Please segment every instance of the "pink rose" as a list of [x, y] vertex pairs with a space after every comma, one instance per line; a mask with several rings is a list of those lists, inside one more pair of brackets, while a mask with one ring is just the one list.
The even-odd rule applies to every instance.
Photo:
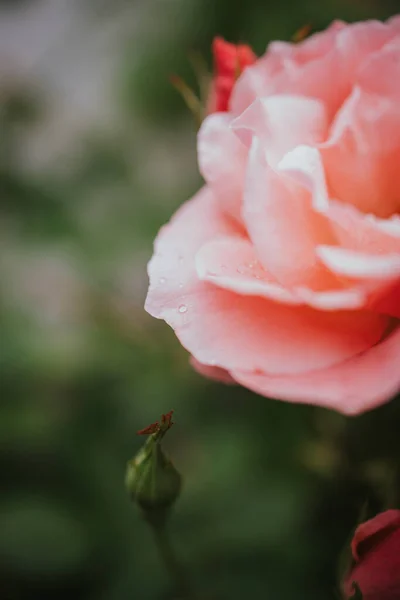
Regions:
[[351, 544], [353, 559], [353, 564], [348, 573], [343, 586], [346, 598], [351, 595], [353, 581], [357, 583], [361, 591], [363, 600], [398, 600], [400, 596], [400, 510], [388, 510], [367, 521], [359, 526], [356, 531]]
[[333, 408], [347, 414], [356, 414], [383, 403], [400, 391], [400, 16], [385, 22], [371, 21], [349, 25], [339, 22], [300, 43], [271, 42], [265, 55], [247, 68], [233, 87], [229, 112], [211, 114], [205, 119], [198, 136], [199, 165], [206, 184], [161, 230], [155, 243], [155, 253], [149, 265], [150, 287], [145, 307], [153, 316], [166, 320], [203, 374], [239, 383], [263, 395], [291, 401], [312, 403]]

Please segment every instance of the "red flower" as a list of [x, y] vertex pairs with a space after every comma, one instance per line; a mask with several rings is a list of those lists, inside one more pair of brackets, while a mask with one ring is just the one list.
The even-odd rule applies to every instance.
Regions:
[[227, 42], [222, 37], [215, 37], [212, 48], [214, 59], [214, 75], [209, 102], [208, 112], [225, 112], [229, 110], [229, 103], [232, 90], [236, 80], [243, 70], [254, 63], [257, 58], [250, 46], [242, 44], [237, 45]]
[[352, 593], [352, 583], [356, 581], [362, 593], [363, 600], [399, 600], [400, 596], [400, 510], [389, 510], [360, 525], [357, 529], [353, 538], [351, 546], [353, 558], [353, 562], [344, 584], [344, 589], [347, 599]]

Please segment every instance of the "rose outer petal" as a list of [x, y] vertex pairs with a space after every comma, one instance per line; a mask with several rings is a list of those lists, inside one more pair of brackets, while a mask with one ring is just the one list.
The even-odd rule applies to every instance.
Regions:
[[331, 291], [325, 291], [317, 292], [305, 287], [295, 287], [288, 289], [280, 285], [271, 275], [267, 273], [258, 260], [253, 247], [248, 239], [236, 236], [220, 237], [207, 243], [202, 246], [196, 256], [196, 267], [199, 278], [204, 281], [208, 281], [221, 288], [235, 292], [241, 295], [264, 297], [287, 305], [306, 305], [319, 309], [330, 311], [361, 308], [366, 304], [367, 296], [364, 290], [355, 286]]
[[386, 401], [400, 392], [400, 371], [399, 367], [400, 345], [400, 326], [392, 334], [375, 346], [364, 352], [330, 368], [290, 377], [278, 377], [264, 373], [247, 373], [239, 371], [230, 373], [237, 382], [251, 389], [257, 393], [272, 398], [322, 406], [336, 410], [346, 415], [356, 415], [372, 409]]
[[201, 375], [211, 380], [230, 385], [236, 384], [236, 382], [231, 376], [228, 371], [218, 367], [214, 367], [207, 365], [205, 365], [196, 360], [192, 355], [190, 361], [191, 366]]
[[358, 527], [352, 543], [352, 549], [355, 560], [343, 583], [343, 589], [347, 597], [351, 592], [352, 584], [355, 580], [361, 589], [363, 596], [366, 600], [397, 600], [400, 596], [400, 510], [389, 510], [362, 524]]
[[241, 295], [262, 297], [291, 305], [302, 304], [301, 300], [296, 298], [290, 291], [284, 288], [273, 279], [263, 268], [259, 262], [250, 241], [241, 237], [220, 237], [207, 243], [202, 246], [196, 256], [196, 267], [199, 278], [204, 281], [208, 281], [221, 288], [235, 292]]
[[388, 533], [396, 528], [400, 529], [400, 510], [391, 509], [379, 514], [375, 517], [365, 522], [358, 526], [352, 540], [351, 547], [354, 560], [359, 561], [362, 556], [362, 544], [372, 537], [379, 533]]
[[210, 191], [206, 188], [180, 210], [169, 224], [160, 233], [156, 242], [156, 251], [149, 265], [150, 287], [145, 307], [153, 316], [164, 319], [175, 331], [183, 346], [202, 364], [221, 367], [229, 371], [262, 369], [278, 374], [293, 374], [318, 369], [323, 369], [345, 360], [365, 350], [379, 341], [387, 325], [387, 319], [379, 315], [363, 312], [342, 312], [332, 313], [316, 311], [306, 307], [289, 307], [263, 298], [242, 296], [220, 289], [209, 283], [200, 281], [195, 270], [194, 256], [211, 232], [230, 234], [235, 233], [235, 229], [219, 211], [217, 202]]

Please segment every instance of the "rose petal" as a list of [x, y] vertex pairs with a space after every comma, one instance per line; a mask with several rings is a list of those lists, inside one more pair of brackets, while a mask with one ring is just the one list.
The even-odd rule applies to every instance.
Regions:
[[225, 370], [218, 367], [214, 367], [207, 365], [202, 364], [198, 361], [192, 356], [190, 359], [190, 363], [193, 368], [201, 375], [212, 380], [230, 385], [236, 384], [235, 380], [231, 376], [228, 371]]
[[[355, 279], [364, 291], [366, 305], [377, 311], [394, 316], [400, 317], [400, 300], [399, 293], [396, 289], [397, 270], [389, 268], [393, 257], [397, 255], [400, 260], [400, 230], [399, 223], [394, 218], [390, 221], [380, 219], [372, 215], [365, 215], [352, 206], [330, 200], [328, 209], [323, 212], [330, 220], [332, 228], [339, 244], [344, 249], [351, 252], [350, 262], [347, 259], [348, 255], [336, 252], [325, 251], [326, 264], [331, 267], [335, 273]], [[360, 253], [363, 261], [367, 261], [367, 271], [359, 269]], [[337, 265], [339, 255], [342, 255], [341, 265]], [[394, 265], [399, 261], [394, 258]], [[381, 262], [385, 263], [382, 270]], [[373, 274], [370, 269], [376, 269]], [[374, 258], [378, 259], [377, 266]]]
[[256, 98], [283, 93], [296, 94], [319, 99], [326, 105], [328, 119], [332, 118], [350, 92], [357, 72], [366, 55], [382, 48], [396, 33], [394, 26], [376, 21], [369, 21], [350, 25], [335, 21], [326, 31], [315, 34], [298, 44], [275, 42], [269, 45], [267, 54], [254, 65], [246, 70], [235, 86], [231, 99], [231, 105], [235, 114], [239, 114], [249, 106]]
[[161, 315], [174, 329], [184, 347], [198, 360], [204, 364], [225, 368], [230, 371], [238, 369], [252, 370], [266, 369], [275, 374], [289, 373], [293, 374], [315, 369], [322, 369], [346, 359], [368, 348], [380, 340], [388, 320], [375, 314], [346, 312], [334, 313], [315, 311], [305, 307], [289, 307], [261, 298], [237, 295], [204, 283], [204, 289], [186, 297], [183, 305], [180, 299], [163, 307]]
[[358, 72], [356, 81], [360, 87], [366, 92], [372, 94], [377, 94], [385, 97], [400, 98], [400, 62], [399, 58], [400, 50], [400, 33], [390, 41], [378, 52], [373, 53], [367, 56]]
[[334, 238], [324, 217], [312, 209], [309, 192], [298, 184], [283, 171], [273, 169], [266, 163], [259, 140], [255, 137], [250, 152], [245, 185], [243, 218], [258, 255], [265, 269], [283, 286], [303, 286], [318, 290], [337, 287], [337, 281], [320, 262], [314, 250], [318, 244], [334, 243]]
[[400, 371], [399, 366], [400, 344], [400, 326], [394, 332], [377, 345], [362, 353], [342, 363], [324, 370], [305, 373], [295, 376], [287, 377], [279, 377], [261, 373], [246, 373], [242, 371], [236, 371], [231, 373], [236, 381], [260, 394], [273, 398], [295, 402], [319, 405], [334, 409], [347, 415], [357, 415], [378, 406], [400, 392]]
[[369, 600], [397, 600], [400, 596], [400, 580], [399, 576], [400, 562], [400, 511], [390, 510], [379, 515], [363, 524], [357, 529], [352, 545], [352, 549], [356, 559], [350, 569], [343, 583], [343, 590], [347, 598], [351, 592], [352, 584], [355, 580], [362, 591], [363, 597]]
[[362, 551], [361, 546], [367, 541], [378, 534], [388, 534], [395, 529], [400, 528], [400, 510], [391, 509], [379, 514], [375, 517], [365, 522], [358, 526], [352, 540], [351, 547], [354, 560], [359, 561], [361, 557]]
[[305, 304], [314, 308], [331, 311], [337, 310], [361, 308], [366, 305], [366, 294], [362, 288], [337, 289], [337, 291], [315, 292], [307, 288], [300, 287], [287, 290], [277, 283], [265, 270], [259, 262], [249, 241], [243, 238], [235, 237], [221, 238], [207, 243], [200, 249], [196, 256], [196, 265], [199, 278], [204, 281], [208, 281], [219, 287], [244, 295], [250, 295], [263, 297], [275, 300], [284, 304], [297, 305]]
[[275, 281], [263, 268], [259, 263], [253, 247], [248, 239], [237, 237], [221, 238], [209, 242], [201, 247], [196, 257], [197, 274], [201, 280], [210, 282], [219, 287], [236, 292], [242, 295], [258, 296], [273, 299], [286, 304], [301, 304], [302, 302]]
[[[310, 307], [327, 311], [333, 311], [337, 310], [362, 308], [366, 306], [367, 302], [367, 294], [363, 288], [354, 286], [347, 289], [340, 289], [336, 291], [317, 292], [304, 287], [294, 288], [292, 291], [295, 297], [302, 301]], [[387, 314], [384, 310], [382, 313]]]
[[341, 276], [350, 277], [358, 279], [369, 279], [386, 280], [400, 277], [400, 254], [395, 254], [375, 255], [349, 250], [344, 248], [320, 245], [317, 249], [317, 254], [325, 265], [334, 273]]
[[286, 152], [301, 144], [311, 144], [320, 142], [325, 138], [327, 131], [327, 121], [325, 107], [319, 100], [293, 95], [276, 95], [265, 98], [261, 98], [257, 100], [237, 118], [233, 120], [230, 126], [243, 144], [250, 148], [254, 134], [261, 139], [267, 160], [272, 166], [276, 166]]
[[400, 254], [373, 255], [337, 247], [320, 246], [317, 251], [322, 261], [336, 274], [349, 280], [350, 289], [354, 289], [351, 280], [358, 283], [358, 289], [363, 293], [365, 307], [380, 313], [400, 318]]
[[239, 114], [244, 110], [257, 98], [279, 93], [285, 93], [296, 94], [320, 99], [325, 102], [330, 115], [337, 109], [347, 92], [343, 88], [338, 71], [338, 65], [333, 51], [337, 34], [346, 24], [336, 21], [325, 31], [315, 34], [299, 44], [294, 44], [282, 42], [273, 42], [269, 45], [266, 55], [253, 66], [248, 68], [239, 79], [233, 91], [231, 99], [231, 106], [234, 113]]
[[372, 215], [366, 215], [360, 211], [354, 206], [331, 200], [327, 209], [323, 212], [329, 220], [333, 231], [340, 246], [347, 249], [376, 255], [380, 255], [400, 253], [400, 219], [397, 217], [387, 220], [380, 219]]
[[265, 299], [237, 295], [201, 281], [197, 277], [194, 258], [200, 246], [214, 234], [231, 235], [239, 234], [219, 210], [211, 191], [206, 188], [180, 210], [169, 224], [161, 230], [156, 242], [156, 252], [149, 264], [150, 286], [145, 308], [155, 317], [162, 318], [174, 329], [182, 344], [201, 363], [228, 369], [242, 369], [249, 370], [265, 368], [275, 373], [294, 373], [321, 368], [337, 363], [365, 350], [380, 339], [388, 321], [379, 315], [362, 312], [325, 313], [304, 307], [288, 307]]
[[265, 270], [260, 263], [249, 240], [237, 237], [218, 238], [205, 244], [196, 255], [196, 265], [199, 278], [204, 281], [208, 281], [219, 287], [244, 295], [259, 296], [275, 300], [284, 304], [297, 305], [305, 304], [311, 307], [330, 311], [348, 309], [362, 308], [366, 303], [366, 295], [363, 289], [356, 288], [342, 289], [326, 292], [315, 292], [307, 288], [295, 288], [288, 290], [277, 283]]
[[205, 180], [212, 188], [220, 203], [223, 210], [238, 220], [241, 220], [241, 210], [244, 178], [247, 154], [247, 150], [234, 134], [229, 127], [232, 117], [227, 113], [216, 113], [205, 118], [198, 134], [198, 158], [200, 171]]
[[145, 307], [148, 312], [157, 318], [163, 318], [161, 314], [164, 306], [170, 302], [184, 302], [188, 293], [194, 293], [198, 287], [202, 288], [204, 284], [199, 281], [195, 268], [195, 256], [200, 247], [209, 240], [219, 235], [238, 235], [240, 231], [237, 224], [222, 212], [214, 195], [209, 188], [204, 187], [190, 201], [185, 203], [177, 212], [168, 224], [162, 227], [155, 241], [154, 254], [148, 266], [150, 285], [146, 301]]
[[285, 172], [297, 181], [301, 185], [312, 193], [312, 204], [316, 211], [323, 211], [327, 209], [329, 205], [328, 195], [323, 164], [319, 150], [316, 148], [300, 145], [285, 155], [280, 162], [278, 166], [280, 170]]
[[371, 309], [396, 318], [400, 320], [400, 281], [397, 281], [382, 290], [382, 293], [378, 292], [375, 297], [372, 297], [370, 304]]
[[395, 15], [387, 20], [387, 24], [397, 33], [400, 33], [400, 15]]
[[400, 162], [400, 106], [398, 101], [365, 92], [357, 86], [338, 114], [334, 123], [330, 140], [319, 146], [325, 170], [329, 192], [331, 196], [352, 204], [364, 212], [372, 213], [380, 217], [387, 217], [400, 210], [400, 197], [398, 191], [400, 187], [400, 170], [398, 166]]

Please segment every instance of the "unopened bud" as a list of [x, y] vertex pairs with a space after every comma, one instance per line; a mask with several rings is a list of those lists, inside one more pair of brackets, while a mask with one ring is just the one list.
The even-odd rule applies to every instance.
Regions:
[[181, 489], [181, 476], [164, 452], [161, 447], [161, 440], [172, 424], [172, 411], [162, 416], [161, 423], [155, 423], [138, 432], [141, 435], [149, 435], [148, 439], [134, 458], [128, 461], [126, 473], [125, 483], [132, 500], [139, 505], [148, 519], [164, 519], [169, 509], [174, 503], [178, 497]]

